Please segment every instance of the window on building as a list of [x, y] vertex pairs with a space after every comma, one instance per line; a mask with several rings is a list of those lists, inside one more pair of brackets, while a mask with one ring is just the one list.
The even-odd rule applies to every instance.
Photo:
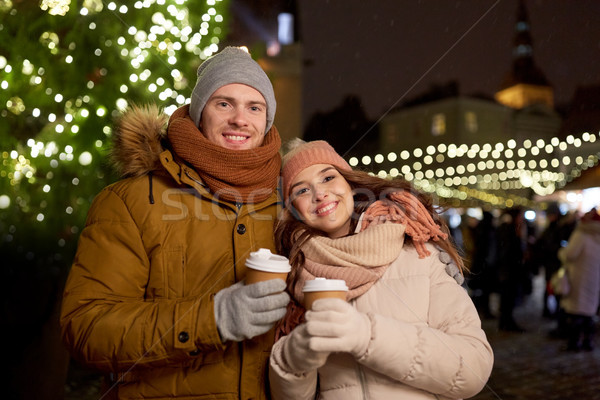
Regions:
[[280, 13], [278, 16], [278, 41], [283, 45], [288, 45], [294, 43], [294, 16], [290, 13]]
[[441, 113], [437, 114], [435, 114], [432, 119], [431, 132], [433, 136], [437, 136], [445, 134], [446, 130], [446, 123], [445, 114]]
[[472, 111], [467, 111], [465, 114], [465, 125], [466, 129], [468, 132], [473, 133], [477, 132], [478, 128], [478, 124], [477, 117], [476, 113]]

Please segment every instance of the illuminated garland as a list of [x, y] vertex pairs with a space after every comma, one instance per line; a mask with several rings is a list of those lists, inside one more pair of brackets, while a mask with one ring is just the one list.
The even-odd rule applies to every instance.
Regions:
[[[598, 139], [595, 135], [585, 132], [579, 137], [569, 135], [562, 141], [555, 137], [548, 142], [542, 139], [534, 141], [527, 139], [519, 146], [513, 138], [505, 143], [474, 145], [439, 144], [437, 147], [432, 145], [424, 149], [416, 148], [411, 151], [390, 152], [385, 158], [381, 153], [374, 156], [353, 157], [348, 161], [352, 167], [361, 165], [375, 171], [375, 165], [388, 165], [389, 169], [382, 169], [375, 173], [382, 178], [401, 176], [410, 181], [418, 188], [446, 199], [453, 198], [462, 201], [472, 198], [502, 208], [517, 205], [537, 207], [532, 201], [516, 194], [520, 190], [529, 188], [541, 196], [549, 195], [566, 185], [571, 180], [580, 175], [581, 170], [598, 165], [598, 149], [590, 149]], [[576, 154], [570, 157], [567, 153]]]

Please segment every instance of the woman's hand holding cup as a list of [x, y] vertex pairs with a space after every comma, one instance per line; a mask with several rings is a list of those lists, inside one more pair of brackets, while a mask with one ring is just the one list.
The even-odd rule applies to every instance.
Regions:
[[350, 304], [342, 300], [334, 298], [325, 298], [315, 301], [312, 305], [312, 310], [306, 312], [306, 331], [311, 336], [310, 343], [310, 349], [316, 352], [346, 352], [351, 354], [356, 358], [360, 358], [367, 350], [371, 337], [371, 321], [366, 314], [358, 311]]

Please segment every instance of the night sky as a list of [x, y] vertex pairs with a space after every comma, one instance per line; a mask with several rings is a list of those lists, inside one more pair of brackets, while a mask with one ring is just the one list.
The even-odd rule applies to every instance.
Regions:
[[[369, 118], [378, 119], [392, 107], [426, 92], [432, 85], [458, 81], [462, 96], [477, 93], [491, 96], [499, 89], [512, 64], [512, 51], [518, 0], [465, 0], [461, 1], [439, 0], [300, 0], [298, 4], [305, 65], [304, 74], [304, 112], [305, 120], [316, 111], [326, 112], [340, 105], [344, 96], [348, 94], [359, 95]], [[555, 102], [560, 105], [569, 101], [578, 85], [600, 84], [600, 0], [526, 0], [533, 40], [533, 58], [555, 89]]]

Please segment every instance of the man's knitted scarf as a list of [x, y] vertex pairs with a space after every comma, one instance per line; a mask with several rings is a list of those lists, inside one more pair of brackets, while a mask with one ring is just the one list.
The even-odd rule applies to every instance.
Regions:
[[222, 199], [233, 202], [252, 203], [257, 203], [267, 199], [277, 187], [281, 163], [281, 157], [279, 151], [281, 140], [277, 130], [274, 126], [267, 132], [263, 144], [257, 148], [245, 150], [230, 150], [208, 140], [199, 130], [189, 116], [189, 104], [176, 110], [170, 118], [167, 136], [176, 154], [184, 160], [191, 164], [212, 192]]
[[304, 298], [302, 290], [305, 282], [320, 277], [345, 280], [349, 289], [346, 300], [349, 301], [358, 297], [370, 289], [375, 282], [381, 277], [392, 262], [397, 259], [403, 247], [405, 234], [410, 236], [420, 259], [430, 255], [424, 244], [431, 239], [435, 241], [448, 237], [433, 220], [430, 214], [420, 201], [407, 191], [399, 191], [390, 194], [387, 199], [377, 201], [370, 205], [359, 221], [356, 234], [336, 239], [320, 236], [311, 237], [302, 248], [306, 261], [299, 269], [296, 280], [290, 289], [293, 299], [288, 306], [287, 314], [277, 328], [276, 338], [286, 335], [296, 326], [303, 322], [305, 310], [302, 305]]

